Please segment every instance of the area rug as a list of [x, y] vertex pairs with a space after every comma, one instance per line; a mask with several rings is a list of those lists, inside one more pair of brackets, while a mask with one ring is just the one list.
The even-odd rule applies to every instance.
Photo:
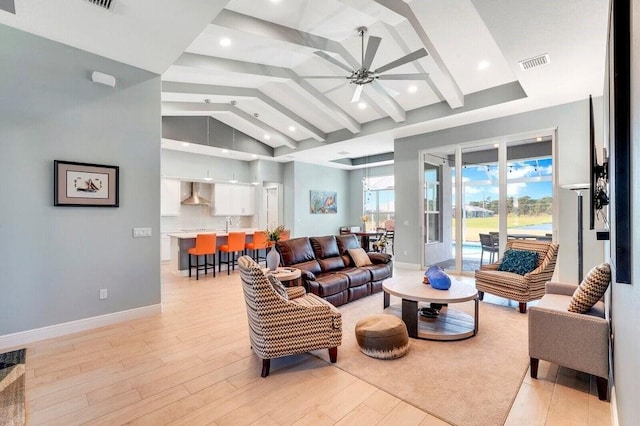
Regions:
[[[393, 360], [380, 360], [368, 357], [359, 351], [354, 332], [356, 322], [365, 316], [382, 312], [383, 294], [379, 293], [339, 307], [343, 315], [343, 341], [338, 351], [337, 367], [453, 425], [466, 426], [480, 425], [484, 426], [504, 424], [528, 367], [528, 350], [527, 317], [512, 307], [480, 302], [479, 313], [479, 330], [476, 336], [464, 340], [448, 342], [410, 339], [410, 350], [404, 357]], [[470, 314], [473, 312], [473, 301], [451, 306]], [[327, 351], [315, 351], [315, 355], [328, 361]], [[400, 304], [401, 300], [392, 296], [391, 303]]]
[[24, 384], [26, 351], [25, 349], [18, 350], [0, 354], [0, 425], [16, 426], [25, 424], [25, 382]]

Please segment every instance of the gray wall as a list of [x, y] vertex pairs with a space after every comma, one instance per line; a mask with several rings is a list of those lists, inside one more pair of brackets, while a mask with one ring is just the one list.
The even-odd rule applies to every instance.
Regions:
[[[589, 181], [589, 159], [588, 148], [589, 140], [588, 99], [577, 102], [429, 133], [401, 139], [395, 141], [396, 217], [396, 240], [395, 254], [397, 262], [420, 265], [420, 239], [417, 230], [421, 226], [419, 175], [421, 168], [419, 150], [482, 140], [553, 128], [557, 129], [556, 163], [558, 172], [556, 178], [558, 185]], [[571, 191], [558, 189], [553, 195], [559, 204], [560, 218], [554, 226], [558, 231], [557, 236], [560, 248], [555, 278], [567, 282], [577, 282], [577, 228], [576, 224], [577, 200], [576, 194]], [[586, 230], [584, 234], [584, 267], [585, 273], [594, 265], [603, 261], [603, 243], [596, 240], [595, 232]], [[602, 135], [602, 98], [595, 98], [594, 103], [596, 122], [596, 135]], [[588, 225], [588, 209], [585, 201], [584, 220]]]
[[[638, 280], [640, 276], [640, 244], [632, 243], [632, 284], [613, 284], [612, 293], [612, 322], [614, 334], [614, 374], [619, 422], [620, 426], [635, 425], [640, 417], [640, 406], [637, 401], [640, 390], [640, 284]], [[635, 184], [640, 181], [640, 112], [640, 83], [634, 77], [640, 75], [640, 5], [640, 1], [634, 0], [631, 26], [631, 95], [631, 173], [632, 191], [631, 195], [632, 223], [631, 229], [634, 242], [640, 241], [640, 227], [638, 223], [640, 208], [640, 185]]]
[[[349, 223], [350, 214], [350, 201], [351, 195], [349, 185], [349, 171], [304, 163], [293, 162], [286, 164], [284, 176], [285, 180], [284, 190], [285, 218], [285, 226], [290, 227], [292, 231], [292, 237], [305, 236], [336, 235], [339, 231], [339, 227]], [[310, 190], [337, 191], [337, 202], [338, 206], [336, 214], [310, 214]]]
[[[2, 61], [2, 76], [0, 80], [0, 180], [0, 258], [2, 262], [0, 285], [0, 335], [4, 335], [159, 303], [161, 298], [159, 238], [160, 112], [160, 76], [0, 25], [0, 57]], [[120, 166], [120, 208], [53, 207], [53, 163], [55, 159]], [[89, 78], [94, 69], [117, 76], [117, 88], [93, 84]], [[132, 227], [151, 227], [153, 234], [151, 238], [132, 238]], [[100, 288], [108, 288], [109, 299], [99, 300]]]

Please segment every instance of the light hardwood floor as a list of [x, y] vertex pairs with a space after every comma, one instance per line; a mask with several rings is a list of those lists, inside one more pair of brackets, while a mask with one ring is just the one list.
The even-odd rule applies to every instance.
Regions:
[[[141, 425], [306, 425], [440, 425], [444, 422], [353, 376], [309, 354], [280, 358], [272, 362], [271, 375], [266, 379], [260, 378], [260, 363], [249, 347], [243, 297], [238, 274], [201, 277], [200, 281], [176, 276], [163, 264], [163, 314], [27, 345], [27, 417], [30, 425], [72, 425], [77, 424], [110, 425], [130, 424]], [[506, 425], [610, 425], [610, 404], [598, 400], [594, 381], [586, 375], [541, 361], [538, 381], [526, 376], [507, 420]], [[486, 295], [485, 302], [509, 304], [503, 300]]]

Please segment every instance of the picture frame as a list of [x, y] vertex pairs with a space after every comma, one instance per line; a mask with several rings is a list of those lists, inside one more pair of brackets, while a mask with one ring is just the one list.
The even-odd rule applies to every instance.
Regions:
[[310, 212], [313, 214], [337, 214], [337, 192], [310, 190]]
[[54, 206], [87, 207], [119, 207], [119, 167], [117, 166], [54, 160]]

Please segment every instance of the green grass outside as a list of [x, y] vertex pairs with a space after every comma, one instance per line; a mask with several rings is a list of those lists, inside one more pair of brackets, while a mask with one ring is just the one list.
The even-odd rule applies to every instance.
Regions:
[[[464, 241], [479, 241], [479, 233], [497, 232], [499, 228], [499, 214], [492, 217], [478, 218], [466, 218], [464, 229], [465, 235]], [[552, 223], [551, 215], [537, 215], [533, 216], [513, 215], [508, 215], [507, 220], [507, 229], [525, 226]], [[543, 235], [547, 232], [543, 230], [527, 230], [526, 234]], [[455, 232], [455, 217], [452, 221], [452, 232]]]

